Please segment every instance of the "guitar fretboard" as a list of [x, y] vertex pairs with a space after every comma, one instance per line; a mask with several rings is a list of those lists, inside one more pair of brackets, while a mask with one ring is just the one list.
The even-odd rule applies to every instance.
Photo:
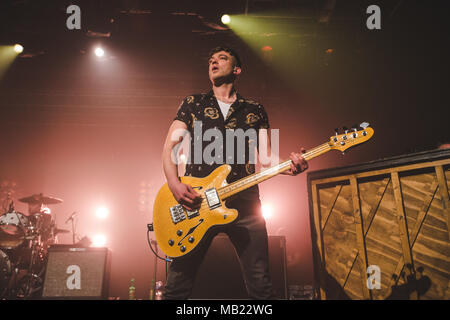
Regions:
[[[291, 159], [274, 166], [257, 173], [248, 176], [234, 182], [226, 186], [219, 189], [218, 192], [221, 198], [225, 199], [235, 194], [251, 187], [262, 182], [279, 174], [290, 169]], [[308, 151], [302, 154], [302, 155], [305, 160], [309, 160], [331, 150], [329, 143], [325, 143]]]

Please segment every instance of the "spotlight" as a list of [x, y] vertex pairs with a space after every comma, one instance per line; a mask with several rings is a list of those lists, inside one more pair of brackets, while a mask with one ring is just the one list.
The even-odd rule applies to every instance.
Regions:
[[96, 211], [96, 216], [100, 219], [105, 219], [109, 214], [109, 210], [105, 207], [99, 207]]
[[261, 206], [262, 210], [263, 216], [265, 220], [270, 219], [272, 217], [273, 211], [272, 207], [269, 205], [263, 205]]
[[14, 47], [14, 51], [19, 54], [23, 52], [24, 49], [22, 45], [19, 44], [15, 44]]
[[93, 246], [96, 247], [103, 247], [106, 243], [106, 237], [102, 234], [97, 234], [99, 235], [95, 235], [93, 239]]
[[104, 51], [101, 47], [97, 47], [94, 52], [96, 53], [94, 54], [98, 57], [103, 57], [105, 52]]
[[226, 25], [230, 23], [231, 21], [231, 17], [229, 15], [225, 14], [226, 15], [222, 15], [221, 19], [222, 23]]

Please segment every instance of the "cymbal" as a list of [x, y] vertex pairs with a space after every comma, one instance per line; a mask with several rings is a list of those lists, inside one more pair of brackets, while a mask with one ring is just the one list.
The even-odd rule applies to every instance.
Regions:
[[19, 199], [19, 201], [30, 204], [58, 204], [64, 202], [62, 201], [64, 200], [53, 197], [45, 196], [41, 193], [39, 194], [35, 194], [31, 196]]
[[54, 230], [54, 234], [63, 233], [70, 233], [70, 230], [65, 229], [61, 229], [55, 228]]

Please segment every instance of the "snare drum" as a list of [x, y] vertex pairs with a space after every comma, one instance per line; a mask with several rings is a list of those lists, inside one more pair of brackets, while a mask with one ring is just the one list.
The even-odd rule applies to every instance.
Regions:
[[28, 217], [18, 212], [10, 212], [4, 214], [0, 216], [0, 248], [5, 249], [14, 249], [20, 246], [25, 240], [26, 233], [30, 226], [30, 222]]

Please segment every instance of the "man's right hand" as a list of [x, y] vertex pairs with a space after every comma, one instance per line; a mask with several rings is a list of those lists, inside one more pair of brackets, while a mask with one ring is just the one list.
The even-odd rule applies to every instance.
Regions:
[[177, 201], [179, 203], [186, 209], [190, 211], [194, 211], [200, 207], [202, 200], [201, 195], [194, 190], [191, 186], [178, 181], [168, 184], [169, 188]]

